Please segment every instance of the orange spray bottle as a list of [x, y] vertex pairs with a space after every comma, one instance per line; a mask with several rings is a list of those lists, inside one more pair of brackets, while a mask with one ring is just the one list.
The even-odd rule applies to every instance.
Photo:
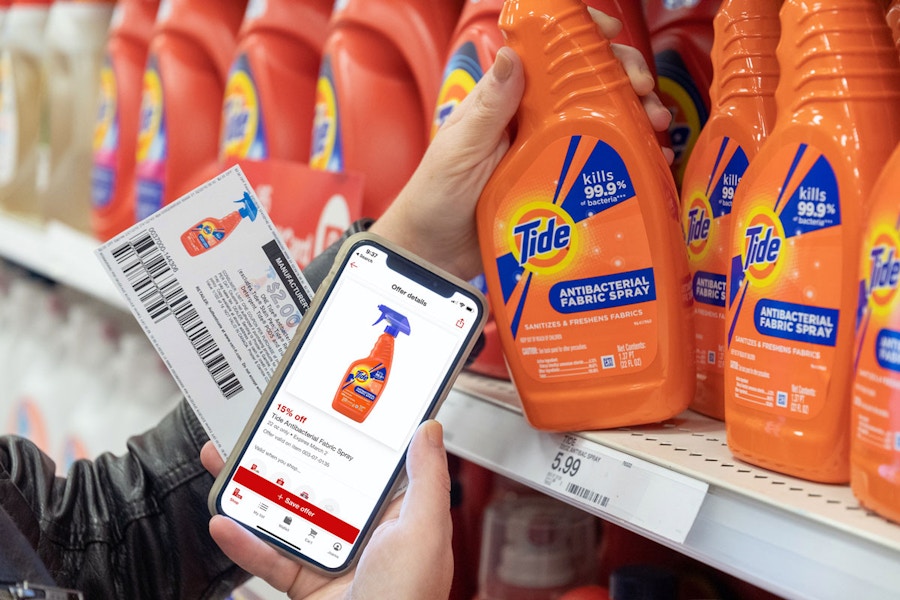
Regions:
[[780, 32], [779, 13], [782, 0], [724, 0], [714, 21], [715, 36], [712, 53], [713, 79], [710, 89], [711, 114], [688, 161], [681, 189], [682, 223], [692, 277], [697, 371], [697, 393], [690, 407], [716, 419], [724, 419], [723, 371], [725, 326], [726, 278], [730, 256], [732, 204], [736, 187], [775, 123], [775, 93], [779, 71], [775, 54]]
[[643, 107], [607, 40], [602, 37], [581, 0], [507, 0], [499, 21], [507, 42], [522, 59], [525, 69], [525, 91], [516, 117], [517, 133], [510, 149], [487, 184], [476, 209], [477, 226], [491, 304], [506, 357], [528, 421], [539, 430], [575, 430], [602, 428], [661, 421], [687, 408], [695, 387], [688, 268], [680, 230], [674, 181]]
[[159, 0], [119, 0], [111, 21], [104, 65], [100, 73], [99, 88], [100, 101], [94, 125], [93, 154], [93, 166], [91, 182], [92, 224], [94, 235], [104, 242], [135, 223], [132, 189], [134, 185], [135, 154], [140, 112], [143, 76], [151, 34], [159, 4]]
[[387, 321], [384, 331], [379, 336], [370, 354], [365, 358], [353, 362], [348, 369], [335, 395], [332, 406], [334, 410], [358, 422], [363, 422], [379, 400], [388, 380], [392, 365], [396, 337], [401, 333], [410, 335], [410, 324], [405, 316], [385, 305], [379, 305], [380, 317], [373, 325], [377, 325], [382, 321]]
[[800, 0], [785, 0], [780, 16], [781, 38], [777, 52], [781, 78], [776, 91], [777, 115], [773, 132], [745, 173], [732, 208], [731, 264], [727, 278], [725, 385], [726, 428], [728, 445], [737, 458], [790, 475], [831, 484], [849, 481], [850, 400], [854, 338], [859, 302], [859, 258], [864, 209], [876, 178], [900, 138], [900, 118], [895, 111], [900, 99], [900, 66], [880, 0], [823, 0], [813, 3]]
[[362, 213], [368, 217], [378, 218], [396, 196], [418, 164], [428, 143], [432, 118], [449, 41], [460, 14], [463, 0], [343, 0], [335, 3], [324, 48], [317, 89], [310, 167], [323, 170], [360, 173], [365, 177]]
[[859, 277], [860, 309], [856, 335], [850, 430], [850, 479], [853, 492], [863, 505], [896, 522], [900, 522], [900, 293], [900, 204], [897, 199], [897, 190], [900, 185], [900, 145], [894, 151], [875, 185], [863, 235]]
[[[497, 51], [504, 44], [498, 23], [499, 16], [504, 0], [468, 0], [464, 6], [450, 45], [449, 58], [445, 67], [443, 80], [432, 125], [432, 136], [464, 97], [469, 94], [488, 68], [493, 64]], [[643, 54], [648, 66], [655, 75], [655, 69], [649, 35], [641, 4], [629, 0], [585, 0], [585, 4], [602, 11], [620, 20], [623, 25], [622, 32], [612, 41], [638, 48]], [[510, 379], [494, 319], [490, 318], [483, 331], [485, 345], [471, 364], [466, 367], [469, 371], [499, 379]], [[487, 289], [482, 276], [471, 282], [487, 295]], [[660, 141], [668, 146], [668, 132], [656, 132]]]
[[152, 34], [143, 81], [143, 90], [136, 156], [134, 202], [137, 221], [147, 217], [203, 182], [209, 165], [217, 161], [223, 91], [247, 0], [228, 0], [213, 2], [198, 0], [162, 0]]
[[241, 208], [228, 214], [221, 218], [207, 217], [183, 233], [181, 237], [182, 244], [187, 252], [192, 256], [196, 256], [214, 248], [226, 239], [245, 218], [254, 221], [258, 213], [258, 208], [248, 192], [244, 192], [243, 197], [235, 202], [242, 204]]

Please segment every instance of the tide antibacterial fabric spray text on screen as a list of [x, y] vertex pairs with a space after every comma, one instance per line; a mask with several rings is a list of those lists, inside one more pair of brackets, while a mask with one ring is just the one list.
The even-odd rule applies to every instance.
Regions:
[[775, 127], [739, 185], [732, 212], [731, 264], [728, 275], [727, 344], [725, 366], [725, 421], [729, 447], [737, 457], [770, 469], [817, 481], [843, 484], [849, 477], [849, 424], [853, 339], [859, 300], [858, 271], [863, 212], [875, 179], [900, 137], [900, 67], [880, 1], [830, 0], [813, 3], [786, 0], [780, 13], [782, 35], [777, 52], [780, 70]]
[[506, 2], [500, 17], [500, 28], [525, 65], [525, 91], [516, 120], [518, 131], [512, 147], [491, 178], [477, 206], [477, 222], [490, 301], [507, 360], [528, 421], [538, 429], [561, 430], [601, 428], [663, 420], [685, 409], [693, 394], [695, 381], [691, 334], [689, 274], [677, 216], [677, 197], [673, 180], [648, 119], [621, 66], [580, 0]]

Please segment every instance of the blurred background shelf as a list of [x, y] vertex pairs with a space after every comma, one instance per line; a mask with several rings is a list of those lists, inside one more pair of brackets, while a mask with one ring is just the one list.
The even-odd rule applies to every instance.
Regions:
[[106, 304], [124, 311], [128, 310], [127, 304], [104, 271], [93, 251], [101, 244], [98, 240], [58, 222], [39, 223], [0, 211], [0, 256], [15, 264], [94, 298]]

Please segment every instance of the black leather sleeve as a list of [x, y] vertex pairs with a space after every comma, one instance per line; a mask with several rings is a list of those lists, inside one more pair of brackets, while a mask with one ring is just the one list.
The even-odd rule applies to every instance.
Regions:
[[74, 463], [65, 478], [54, 476], [55, 466], [33, 443], [15, 436], [0, 437], [0, 502], [41, 557], [58, 585], [82, 590], [86, 598], [131, 599], [201, 599], [224, 598], [249, 576], [224, 556], [209, 535], [206, 499], [213, 480], [199, 462], [199, 451], [207, 436], [187, 403], [183, 401], [152, 430], [130, 439], [125, 456], [102, 455], [93, 461], [83, 460]]

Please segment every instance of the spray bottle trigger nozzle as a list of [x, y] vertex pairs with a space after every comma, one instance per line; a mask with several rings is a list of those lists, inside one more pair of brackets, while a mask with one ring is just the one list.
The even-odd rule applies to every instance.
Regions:
[[373, 326], [384, 320], [388, 321], [388, 325], [386, 326], [384, 332], [396, 338], [399, 333], [410, 334], [410, 326], [406, 317], [398, 312], [384, 305], [377, 306], [381, 312], [381, 316], [376, 321]]
[[258, 208], [249, 193], [245, 191], [242, 198], [234, 202], [238, 203], [242, 203], [243, 207], [238, 210], [241, 217], [250, 219], [250, 221], [254, 221], [258, 213]]

